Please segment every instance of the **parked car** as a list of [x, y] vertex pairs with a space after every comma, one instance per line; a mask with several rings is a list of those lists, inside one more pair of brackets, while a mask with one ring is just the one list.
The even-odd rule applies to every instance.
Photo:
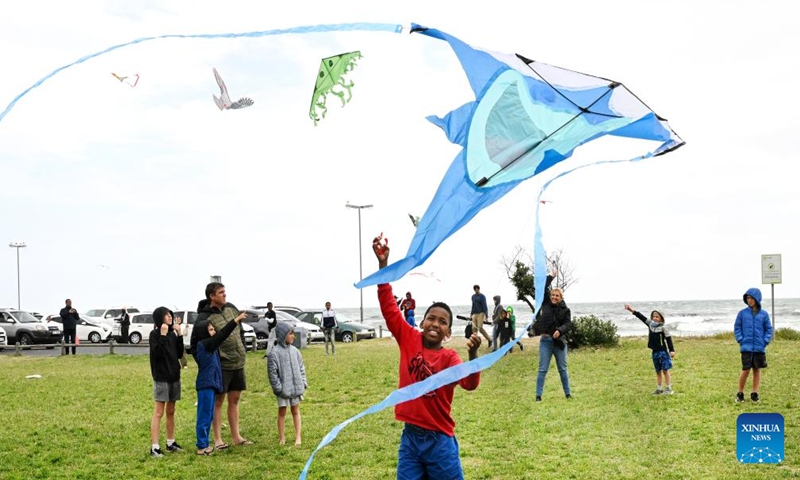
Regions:
[[1, 326], [0, 329], [0, 350], [4, 349], [2, 348], [6, 346], [7, 346], [7, 337], [5, 331]]
[[[256, 309], [246, 309], [242, 310], [249, 315], [243, 321], [254, 328], [257, 338], [263, 342], [258, 343], [260, 348], [266, 348], [266, 344], [262, 341], [267, 339], [269, 335], [268, 323], [265, 317], [266, 310]], [[291, 323], [295, 329], [305, 332], [306, 343], [313, 341], [318, 341], [324, 339], [321, 330], [314, 329], [312, 325], [306, 325], [294, 317], [287, 313], [275, 310], [277, 320]]]
[[[114, 327], [116, 323], [117, 328], [124, 309], [121, 307], [111, 307], [113, 308], [97, 309], [92, 309], [87, 311], [84, 315], [94, 321], [99, 321], [108, 325], [112, 328], [112, 332], [115, 336], [115, 338], [119, 336], [119, 329]], [[126, 307], [128, 314], [140, 313], [140, 310], [134, 307]]]
[[37, 319], [28, 313], [20, 310], [2, 309], [0, 312], [0, 325], [5, 331], [8, 344], [20, 343], [22, 345], [45, 344], [54, 344], [61, 341], [63, 334], [59, 326], [52, 324], [48, 324]]
[[[87, 339], [92, 343], [99, 343], [108, 341], [111, 337], [112, 329], [106, 324], [95, 321], [84, 315], [80, 315], [80, 320], [76, 325], [76, 333], [79, 339]], [[59, 328], [63, 331], [63, 326], [60, 314], [54, 314], [46, 317], [46, 322], [52, 322], [58, 324]]]
[[[376, 338], [376, 333], [374, 327], [350, 319], [343, 314], [336, 313], [338, 327], [335, 331], [335, 340], [347, 343], [363, 339]], [[322, 310], [317, 311], [311, 311], [301, 312], [295, 315], [299, 319], [304, 322], [311, 323], [321, 327], [322, 323]]]
[[[187, 352], [191, 353], [190, 348], [192, 331], [195, 324], [196, 320], [199, 315], [196, 311], [186, 311], [180, 310], [173, 312], [174, 317], [178, 317], [182, 318], [183, 325], [185, 325], [184, 336], [184, 346]], [[251, 351], [257, 349], [256, 334], [253, 327], [243, 322], [239, 325], [244, 333], [245, 345], [246, 351]]]

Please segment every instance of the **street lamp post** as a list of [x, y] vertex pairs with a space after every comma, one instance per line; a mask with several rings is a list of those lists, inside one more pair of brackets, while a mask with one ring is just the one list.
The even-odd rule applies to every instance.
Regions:
[[[361, 210], [364, 209], [373, 207], [373, 205], [353, 205], [348, 202], [346, 205], [346, 208], [352, 208], [358, 210], [358, 236], [359, 258], [359, 272], [360, 280], [363, 280], [362, 263], [362, 244], [361, 221]], [[363, 308], [363, 289], [360, 289], [360, 320], [363, 324], [364, 319]]]
[[20, 281], [20, 274], [19, 251], [20, 248], [25, 248], [26, 244], [23, 242], [13, 242], [9, 243], [9, 247], [16, 248], [17, 272], [18, 308], [18, 310], [21, 310]]

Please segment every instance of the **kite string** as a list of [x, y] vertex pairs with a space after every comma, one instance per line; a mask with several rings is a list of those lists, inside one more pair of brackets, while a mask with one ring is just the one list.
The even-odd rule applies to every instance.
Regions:
[[7, 115], [20, 99], [52, 77], [64, 70], [109, 52], [125, 47], [153, 40], [173, 38], [192, 39], [208, 39], [254, 37], [260, 37], [273, 35], [290, 34], [320, 33], [338, 31], [383, 31], [395, 33], [401, 33], [404, 26], [397, 24], [375, 23], [346, 23], [342, 24], [327, 24], [248, 32], [211, 34], [171, 34], [139, 38], [128, 42], [112, 46], [98, 52], [83, 56], [73, 62], [58, 68], [37, 81], [14, 98], [0, 114], [0, 122]]

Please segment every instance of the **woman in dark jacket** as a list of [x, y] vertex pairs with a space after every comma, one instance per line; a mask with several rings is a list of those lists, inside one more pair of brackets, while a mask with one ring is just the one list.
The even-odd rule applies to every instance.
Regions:
[[549, 296], [549, 301], [545, 300], [537, 314], [537, 318], [533, 326], [534, 334], [541, 337], [539, 351], [539, 364], [536, 391], [536, 401], [541, 401], [546, 376], [550, 365], [551, 357], [555, 356], [558, 370], [560, 375], [562, 385], [566, 398], [571, 398], [571, 392], [567, 367], [567, 350], [566, 334], [571, 325], [571, 313], [563, 298], [563, 292], [560, 288], [549, 289], [554, 276], [548, 274], [545, 291]]

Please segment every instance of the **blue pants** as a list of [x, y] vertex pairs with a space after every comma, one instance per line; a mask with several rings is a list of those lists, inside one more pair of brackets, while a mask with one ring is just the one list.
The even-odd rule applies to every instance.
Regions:
[[211, 425], [213, 420], [214, 410], [214, 404], [216, 393], [214, 389], [203, 389], [197, 391], [198, 398], [197, 407], [196, 434], [197, 439], [196, 446], [198, 450], [207, 448], [209, 445], [209, 438]]
[[440, 432], [423, 429], [410, 424], [406, 424], [401, 437], [398, 459], [397, 474], [397, 480], [426, 480], [430, 479], [443, 480], [464, 480], [461, 464], [457, 439]]
[[550, 367], [551, 356], [555, 355], [557, 366], [559, 372], [564, 393], [567, 395], [571, 394], [569, 379], [569, 375], [567, 369], [567, 352], [568, 348], [565, 343], [563, 349], [554, 346], [552, 337], [542, 337], [540, 341], [539, 350], [539, 365], [536, 390], [536, 396], [542, 396], [546, 375]]

